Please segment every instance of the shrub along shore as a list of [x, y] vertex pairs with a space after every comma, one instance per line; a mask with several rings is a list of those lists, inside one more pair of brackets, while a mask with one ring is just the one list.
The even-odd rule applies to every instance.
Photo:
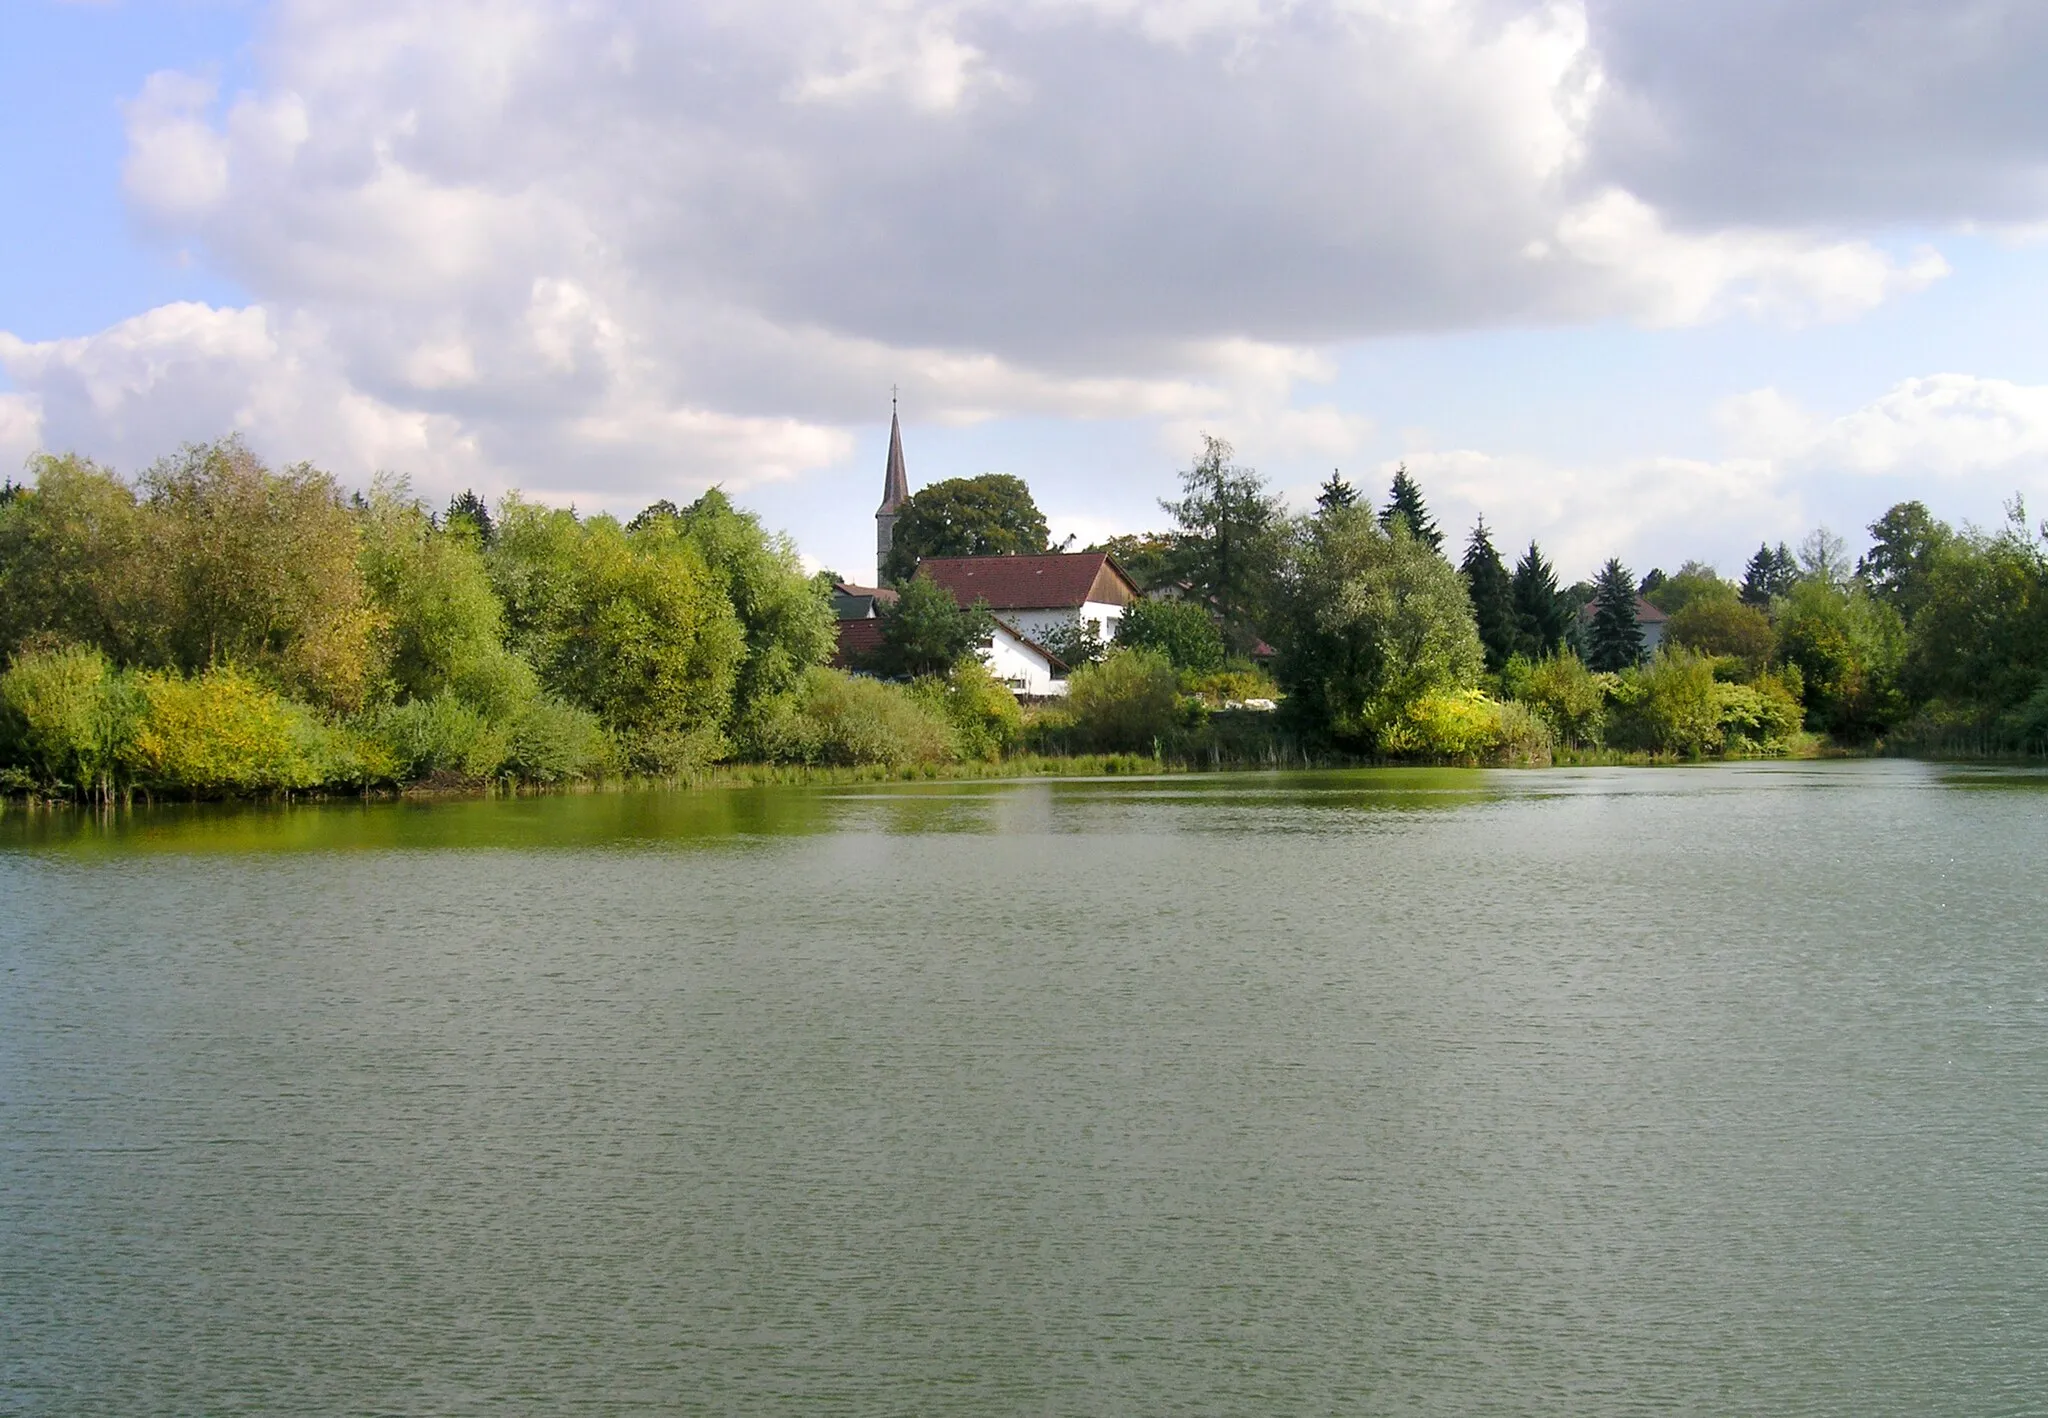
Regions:
[[[183, 450], [132, 481], [77, 456], [38, 458], [32, 483], [0, 494], [0, 793], [73, 801], [555, 789], [612, 784], [813, 781], [1393, 762], [1500, 763], [1807, 754], [1830, 748], [2039, 753], [2048, 743], [2048, 558], [2018, 509], [2001, 533], [1952, 532], [1909, 503], [1872, 528], [1877, 543], [1852, 575], [1823, 539], [1809, 557], [1762, 548], [1740, 587], [1695, 564], [1638, 584], [1612, 560], [1597, 584], [1561, 592], [1536, 546], [1510, 576], [1479, 526], [1461, 568], [1451, 565], [1405, 472], [1386, 511], [1363, 507], [1336, 478], [1312, 516], [1295, 519], [1216, 441], [1186, 474], [1174, 532], [1110, 548], [1184, 589], [1183, 599], [1136, 605], [1111, 646], [1078, 636], [1058, 648], [1074, 667], [1066, 702], [1024, 709], [978, 660], [986, 615], [915, 579], [886, 619], [873, 676], [834, 670], [829, 576], [806, 576], [793, 547], [715, 489], [684, 508], [659, 502], [628, 522], [505, 498], [493, 509], [468, 493], [437, 514], [393, 480], [353, 495], [309, 465], [273, 470], [233, 439]], [[1669, 612], [1665, 647], [1643, 660], [1637, 593]], [[1246, 657], [1263, 632], [1280, 647], [1271, 674]]]

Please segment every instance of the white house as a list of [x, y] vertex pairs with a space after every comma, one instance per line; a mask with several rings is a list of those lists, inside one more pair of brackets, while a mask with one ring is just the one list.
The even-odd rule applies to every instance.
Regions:
[[[1062, 696], [1067, 692], [1067, 665], [1001, 617], [996, 619], [993, 635], [980, 656], [996, 679], [1020, 696], [1042, 698]], [[880, 606], [894, 603], [898, 595], [892, 588], [859, 586], [843, 583], [834, 586], [833, 597], [838, 616], [837, 647], [832, 663], [842, 669], [859, 669], [864, 661], [881, 643]]]
[[1125, 608], [1142, 596], [1137, 586], [1106, 552], [1024, 555], [927, 558], [918, 563], [918, 574], [929, 576], [964, 606], [984, 600], [997, 618], [1028, 639], [1041, 640], [1056, 630], [1089, 621], [1104, 641], [1112, 640]]

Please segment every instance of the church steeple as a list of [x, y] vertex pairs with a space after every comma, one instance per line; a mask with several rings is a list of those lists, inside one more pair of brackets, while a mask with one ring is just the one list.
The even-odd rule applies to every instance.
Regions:
[[891, 549], [894, 523], [901, 508], [910, 498], [898, 416], [892, 390], [892, 418], [883, 499], [876, 513], [877, 535], [877, 584], [881, 583], [882, 573]]

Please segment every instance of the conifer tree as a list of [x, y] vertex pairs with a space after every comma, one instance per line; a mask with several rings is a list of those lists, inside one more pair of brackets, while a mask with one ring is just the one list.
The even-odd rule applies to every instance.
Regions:
[[1740, 595], [1743, 602], [1764, 607], [1775, 597], [1788, 594], [1800, 575], [1797, 559], [1786, 544], [1781, 542], [1776, 549], [1762, 543], [1746, 565]]
[[1339, 470], [1333, 470], [1331, 478], [1322, 485], [1316, 500], [1318, 509], [1325, 513], [1353, 506], [1357, 499], [1356, 489], [1342, 478]]
[[1636, 583], [1631, 573], [1615, 558], [1610, 558], [1596, 579], [1591, 623], [1587, 635], [1587, 665], [1597, 671], [1618, 671], [1637, 665], [1642, 659], [1642, 635], [1636, 613]]
[[1390, 500], [1381, 514], [1381, 524], [1390, 529], [1396, 516], [1405, 518], [1414, 537], [1441, 554], [1443, 536], [1430, 517], [1416, 481], [1409, 475], [1404, 463], [1398, 466], [1390, 490]]
[[1497, 673], [1516, 649], [1519, 638], [1511, 578], [1491, 540], [1482, 517], [1475, 523], [1461, 567], [1473, 607], [1475, 620], [1489, 670]]
[[479, 542], [486, 548], [494, 544], [496, 529], [487, 504], [472, 489], [466, 489], [451, 499], [445, 521], [451, 525], [458, 520], [466, 521], [474, 531]]
[[1563, 642], [1568, 624], [1568, 612], [1561, 602], [1554, 570], [1543, 556], [1537, 543], [1533, 540], [1516, 567], [1512, 582], [1512, 596], [1520, 651], [1534, 660], [1555, 653]]

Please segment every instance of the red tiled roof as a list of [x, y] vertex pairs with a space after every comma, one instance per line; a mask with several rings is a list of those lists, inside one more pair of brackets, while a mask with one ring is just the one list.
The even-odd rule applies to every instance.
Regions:
[[845, 669], [854, 668], [860, 659], [874, 651], [881, 643], [881, 621], [876, 618], [842, 620], [837, 622], [837, 644], [830, 663], [834, 668]]
[[926, 558], [917, 567], [952, 594], [962, 606], [983, 599], [995, 610], [1077, 608], [1090, 598], [1090, 592], [1107, 564], [1121, 580], [1129, 581], [1104, 552], [1028, 555]]
[[840, 592], [851, 596], [875, 598], [886, 604], [893, 604], [897, 601], [899, 593], [892, 587], [871, 587], [842, 582], [836, 584], [835, 589]]

